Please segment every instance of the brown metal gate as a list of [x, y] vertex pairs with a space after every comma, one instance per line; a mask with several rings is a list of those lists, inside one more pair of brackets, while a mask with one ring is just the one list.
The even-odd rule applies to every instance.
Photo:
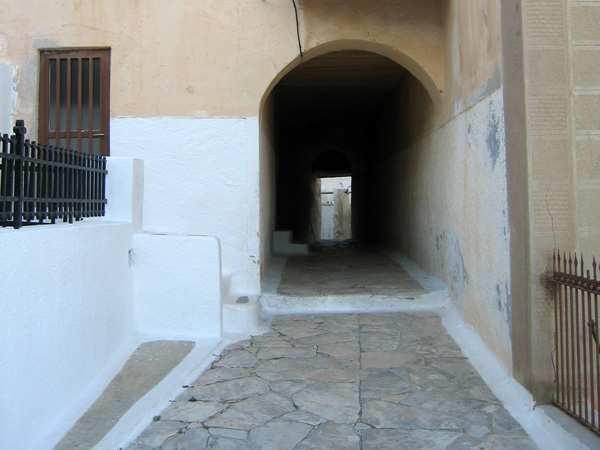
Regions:
[[583, 258], [569, 255], [555, 251], [553, 257], [553, 273], [550, 281], [554, 283], [555, 319], [555, 388], [554, 404], [600, 435], [600, 419], [599, 415], [600, 395], [600, 344], [598, 330], [599, 319], [598, 300], [600, 293], [600, 284], [597, 273], [597, 264], [594, 257], [591, 271], [584, 269]]

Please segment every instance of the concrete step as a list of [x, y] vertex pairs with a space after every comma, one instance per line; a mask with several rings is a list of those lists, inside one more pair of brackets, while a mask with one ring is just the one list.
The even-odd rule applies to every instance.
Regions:
[[[435, 310], [446, 307], [449, 303], [449, 296], [446, 286], [434, 277], [422, 270], [408, 258], [397, 252], [383, 249], [380, 251], [398, 264], [409, 276], [413, 283], [409, 283], [393, 292], [347, 295], [347, 289], [340, 289], [345, 293], [333, 295], [293, 295], [281, 294], [278, 290], [287, 259], [287, 255], [274, 255], [263, 280], [262, 293], [258, 301], [260, 308], [260, 316], [263, 321], [271, 316], [294, 314], [355, 313], [361, 313], [428, 310]], [[418, 284], [418, 290], [414, 285], [415, 280]]]
[[309, 253], [308, 244], [299, 244], [293, 242], [292, 232], [288, 230], [283, 231], [274, 231], [273, 236], [273, 252], [276, 253], [286, 255], [305, 255]]
[[450, 304], [448, 294], [446, 290], [413, 295], [377, 296], [368, 296], [358, 295], [354, 296], [342, 295], [336, 295], [305, 297], [284, 296], [271, 293], [263, 293], [259, 299], [260, 309], [260, 316], [263, 321], [272, 316], [299, 314], [363, 313], [417, 311], [437, 310]]
[[260, 323], [259, 312], [259, 302], [257, 296], [240, 296], [235, 298], [231, 298], [225, 301], [222, 305], [222, 332], [223, 338], [231, 340], [247, 338], [249, 336], [263, 333], [267, 329]]

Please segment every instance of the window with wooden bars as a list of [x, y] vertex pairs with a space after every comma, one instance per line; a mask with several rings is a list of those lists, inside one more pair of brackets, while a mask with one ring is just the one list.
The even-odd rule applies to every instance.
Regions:
[[110, 49], [82, 49], [80, 50], [49, 50], [41, 52], [39, 115], [38, 141], [91, 154], [109, 156], [109, 121]]

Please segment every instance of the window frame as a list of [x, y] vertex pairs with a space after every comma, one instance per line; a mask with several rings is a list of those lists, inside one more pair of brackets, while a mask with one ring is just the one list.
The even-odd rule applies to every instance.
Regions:
[[[40, 49], [39, 103], [38, 114], [38, 141], [42, 143], [49, 143], [50, 139], [55, 139], [56, 145], [59, 146], [60, 139], [66, 139], [68, 148], [76, 148], [71, 142], [77, 140], [77, 148], [81, 147], [82, 139], [88, 139], [88, 148], [86, 153], [92, 153], [93, 139], [100, 139], [100, 156], [110, 156], [110, 48], [69, 48], [67, 49]], [[67, 60], [66, 93], [66, 130], [60, 130], [50, 131], [50, 60], [56, 60], [56, 87], [60, 86], [59, 76], [61, 60]], [[89, 96], [87, 112], [89, 125], [87, 130], [81, 129], [83, 111], [76, 115], [78, 123], [75, 127], [71, 123], [71, 77], [69, 76], [72, 65], [71, 60], [78, 59], [78, 93], [77, 106], [79, 111], [82, 107], [81, 102], [83, 64], [80, 62], [84, 59], [89, 59]], [[99, 128], [94, 129], [92, 124], [93, 120], [92, 77], [94, 59], [100, 59], [99, 76]], [[57, 98], [55, 118], [59, 122], [59, 102]], [[56, 88], [56, 97], [60, 96], [59, 90]]]

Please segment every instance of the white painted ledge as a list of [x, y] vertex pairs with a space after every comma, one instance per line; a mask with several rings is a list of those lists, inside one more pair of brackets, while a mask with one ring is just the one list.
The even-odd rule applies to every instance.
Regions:
[[231, 342], [218, 339], [206, 339], [200, 341], [196, 341], [193, 349], [159, 384], [134, 404], [121, 418], [117, 423], [94, 448], [98, 450], [112, 450], [126, 447], [130, 443], [152, 422], [153, 417], [159, 415], [169, 404], [169, 400], [176, 398], [181, 393], [183, 384], [192, 384], [210, 365], [218, 354]]

